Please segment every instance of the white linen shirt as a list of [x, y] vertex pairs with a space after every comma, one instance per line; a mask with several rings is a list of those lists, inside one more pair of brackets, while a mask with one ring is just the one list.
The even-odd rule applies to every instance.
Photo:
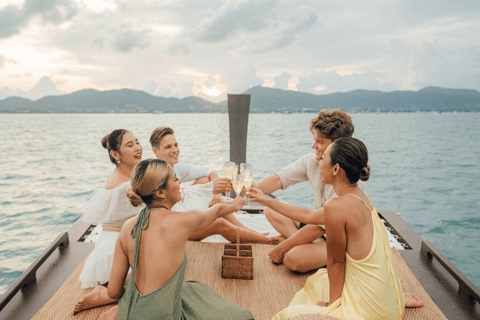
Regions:
[[[316, 209], [324, 207], [326, 201], [337, 196], [332, 186], [328, 184], [324, 184], [322, 181], [322, 177], [319, 165], [319, 160], [315, 160], [315, 153], [310, 153], [303, 156], [298, 160], [284, 168], [279, 172], [277, 174], [281, 181], [283, 190], [287, 189], [288, 187], [301, 182], [309, 181], [313, 190], [315, 206]], [[365, 191], [365, 183], [359, 180], [358, 185], [363, 192]]]
[[207, 167], [192, 165], [185, 163], [176, 163], [173, 168], [176, 174], [177, 178], [181, 180], [182, 183], [196, 180], [202, 177], [208, 177], [214, 170]]

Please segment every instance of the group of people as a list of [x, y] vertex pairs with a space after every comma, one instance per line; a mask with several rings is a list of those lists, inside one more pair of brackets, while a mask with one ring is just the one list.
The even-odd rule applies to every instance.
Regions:
[[[341, 110], [321, 110], [310, 123], [315, 153], [306, 155], [277, 173], [253, 184], [248, 195], [249, 199], [265, 206], [265, 217], [281, 235], [273, 238], [246, 227], [231, 214], [242, 209], [244, 199], [237, 197], [230, 205], [220, 200], [221, 193], [233, 190], [231, 180], [219, 177], [214, 170], [179, 162], [179, 147], [172, 128], [161, 126], [152, 132], [150, 139], [152, 150], [157, 158], [142, 160], [142, 146], [132, 132], [121, 129], [108, 134], [102, 141], [115, 168], [108, 178], [104, 189], [99, 191], [89, 202], [83, 221], [94, 224], [101, 223], [103, 229], [93, 251], [87, 259], [80, 277], [82, 288], [96, 287], [92, 292], [82, 297], [75, 306], [73, 313], [118, 301], [118, 305], [102, 315], [102, 319], [253, 319], [253, 313], [226, 300], [207, 285], [197, 281], [183, 281], [187, 261], [185, 246], [187, 240], [200, 240], [217, 233], [230, 241], [235, 241], [238, 228], [243, 242], [277, 244], [268, 254], [273, 263], [282, 263], [292, 271], [303, 272], [319, 269], [293, 298], [290, 306], [275, 315], [273, 319], [287, 319], [302, 314], [325, 314], [344, 319], [400, 319], [405, 307], [418, 307], [424, 304], [414, 296], [403, 292], [395, 268], [386, 230], [364, 191], [364, 181], [369, 179], [368, 150], [360, 140], [352, 138], [354, 127], [350, 117]], [[309, 181], [312, 185], [316, 209], [300, 208], [277, 201], [265, 195], [303, 181]], [[194, 181], [190, 186], [180, 190], [180, 182]]]

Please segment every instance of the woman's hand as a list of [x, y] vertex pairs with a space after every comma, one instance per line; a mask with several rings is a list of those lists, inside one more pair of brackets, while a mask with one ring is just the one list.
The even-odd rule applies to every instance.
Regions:
[[259, 189], [252, 187], [251, 187], [249, 191], [247, 196], [249, 200], [252, 200], [262, 205], [265, 205], [265, 203], [269, 198]]
[[232, 179], [224, 178], [217, 178], [213, 180], [214, 187], [213, 192], [213, 194], [219, 194], [223, 192], [226, 192], [233, 191], [233, 186], [231, 180]]

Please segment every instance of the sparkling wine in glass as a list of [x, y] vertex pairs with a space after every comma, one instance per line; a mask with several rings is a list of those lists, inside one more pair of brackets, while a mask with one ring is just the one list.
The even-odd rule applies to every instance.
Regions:
[[[236, 165], [235, 163], [230, 161], [226, 161], [223, 166], [223, 170], [224, 176], [225, 178], [232, 179], [233, 175], [236, 174]], [[228, 192], [226, 192], [226, 196], [222, 197], [223, 200], [227, 202], [233, 201], [233, 200], [228, 194]]]
[[[248, 193], [253, 182], [253, 174], [252, 167], [250, 164], [246, 163], [242, 163], [240, 166], [240, 171], [244, 178], [244, 185], [246, 189], [247, 193]], [[247, 206], [249, 206], [248, 197], [247, 198], [246, 196]]]
[[237, 196], [239, 196], [243, 188], [244, 184], [244, 178], [242, 174], [235, 174], [234, 176], [233, 174], [232, 181], [233, 187], [235, 191]]

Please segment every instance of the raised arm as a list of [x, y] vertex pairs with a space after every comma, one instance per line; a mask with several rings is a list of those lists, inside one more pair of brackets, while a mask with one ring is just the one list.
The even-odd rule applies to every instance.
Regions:
[[267, 206], [285, 216], [297, 221], [302, 222], [306, 224], [310, 224], [323, 225], [325, 221], [324, 220], [324, 212], [323, 208], [315, 209], [314, 210], [306, 208], [298, 207], [281, 202], [266, 196], [260, 189], [256, 188], [251, 188], [249, 194], [249, 198], [261, 204], [262, 205]]
[[207, 209], [199, 211], [200, 210], [191, 210], [184, 212], [185, 220], [185, 227], [190, 234], [196, 231], [201, 230], [205, 228], [210, 225], [213, 221], [220, 217], [223, 217], [233, 213], [241, 210], [243, 206], [243, 199], [238, 195], [230, 204], [224, 203], [220, 203], [213, 206]]
[[208, 176], [209, 181], [213, 181], [219, 177], [217, 172], [216, 171], [212, 171]]
[[252, 187], [259, 189], [265, 194], [269, 194], [281, 189], [283, 189], [282, 183], [280, 178], [277, 174], [273, 174], [275, 175], [268, 176], [260, 180], [259, 182], [252, 184]]
[[325, 226], [328, 233], [326, 244], [327, 246], [327, 266], [330, 289], [330, 298], [328, 305], [336, 301], [341, 296], [345, 281], [346, 259], [346, 248], [347, 244], [346, 225], [346, 216], [348, 216], [348, 208], [343, 207], [337, 197], [327, 202], [325, 206]]

